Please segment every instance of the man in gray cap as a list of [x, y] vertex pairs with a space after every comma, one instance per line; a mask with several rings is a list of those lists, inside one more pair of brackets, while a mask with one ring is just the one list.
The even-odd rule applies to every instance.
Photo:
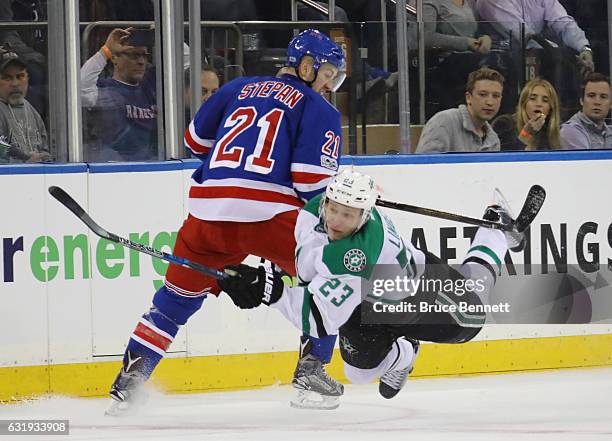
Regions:
[[28, 89], [29, 79], [25, 64], [11, 48], [0, 48], [0, 162], [47, 162], [52, 160], [51, 156], [48, 151], [47, 133], [43, 120], [33, 106], [25, 99]]

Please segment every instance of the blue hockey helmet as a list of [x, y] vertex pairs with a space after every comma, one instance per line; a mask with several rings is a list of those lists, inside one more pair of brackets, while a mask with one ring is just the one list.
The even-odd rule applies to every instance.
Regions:
[[338, 73], [334, 79], [331, 87], [332, 91], [336, 91], [340, 86], [346, 77], [346, 65], [344, 53], [341, 48], [326, 35], [317, 30], [312, 29], [308, 29], [303, 31], [293, 38], [289, 44], [287, 52], [287, 66], [297, 68], [302, 58], [306, 55], [311, 56], [314, 60], [314, 69], [316, 74], [323, 63], [330, 63], [338, 69]]

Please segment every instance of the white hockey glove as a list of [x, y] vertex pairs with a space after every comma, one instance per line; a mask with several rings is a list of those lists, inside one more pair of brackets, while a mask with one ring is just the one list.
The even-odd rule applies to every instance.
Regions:
[[256, 307], [263, 303], [268, 306], [278, 301], [282, 295], [284, 284], [281, 274], [276, 272], [270, 265], [261, 265], [257, 268], [242, 264], [225, 267], [225, 272], [230, 275], [230, 278], [218, 281], [219, 287], [229, 295], [235, 305], [242, 309], [251, 309]]

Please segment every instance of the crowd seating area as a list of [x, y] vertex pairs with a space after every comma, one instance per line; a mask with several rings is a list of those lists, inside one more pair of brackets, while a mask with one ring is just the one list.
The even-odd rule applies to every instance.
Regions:
[[[296, 30], [312, 26], [330, 35], [347, 53], [347, 79], [340, 90], [327, 98], [342, 112], [344, 154], [384, 154], [409, 153], [400, 146], [400, 88], [409, 90], [410, 153], [434, 153], [447, 151], [600, 149], [612, 147], [612, 127], [608, 126], [610, 106], [610, 60], [607, 0], [539, 0], [534, 2], [473, 0], [422, 0], [422, 16], [413, 15], [415, 1], [410, 1], [407, 23], [397, 23], [395, 2], [336, 1], [331, 15], [326, 2], [278, 0], [200, 0], [200, 42], [190, 42], [190, 2], [175, 5], [185, 19], [183, 96], [180, 101], [184, 109], [168, 108], [157, 89], [162, 83], [160, 15], [153, 1], [80, 0], [79, 5], [81, 160], [90, 162], [165, 160], [168, 156], [164, 142], [165, 125], [159, 110], [177, 112], [183, 128], [188, 125], [199, 105], [226, 83], [240, 76], [275, 75], [285, 64], [285, 46]], [[68, 148], [56, 139], [54, 105], [56, 84], [50, 83], [51, 60], [60, 49], [50, 38], [49, 1], [0, 2], [0, 163], [69, 162]], [[476, 122], [474, 134], [483, 138], [494, 132], [500, 142], [482, 148], [451, 138], [452, 147], [431, 144], [438, 135], [428, 123], [463, 111]], [[503, 88], [486, 117], [476, 115], [479, 87], [465, 91], [470, 73], [483, 69], [492, 69], [503, 77]], [[408, 48], [398, 51], [397, 26], [407, 26]], [[202, 66], [189, 66], [192, 47], [201, 48]], [[546, 3], [546, 10], [524, 8], [518, 12], [511, 5]], [[121, 38], [129, 38], [134, 49], [129, 53], [119, 53]], [[398, 57], [408, 58], [408, 75], [400, 75]], [[189, 83], [196, 77], [202, 82], [194, 88]], [[181, 158], [190, 154], [181, 148]]]

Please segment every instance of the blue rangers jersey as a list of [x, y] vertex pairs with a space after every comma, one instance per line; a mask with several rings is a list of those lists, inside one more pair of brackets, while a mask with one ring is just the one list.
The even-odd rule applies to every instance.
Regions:
[[155, 74], [151, 69], [140, 84], [136, 85], [129, 84], [110, 78], [100, 79], [97, 83], [99, 91], [95, 108], [102, 109], [96, 116], [96, 131], [99, 135], [104, 146], [108, 146], [117, 152], [121, 157], [109, 159], [131, 161], [157, 159], [157, 120], [155, 82]]
[[332, 176], [336, 174], [341, 150], [341, 129], [339, 112], [320, 95], [294, 76], [284, 75], [280, 77], [267, 76], [239, 78], [225, 85], [203, 104], [185, 132], [185, 145], [204, 162], [193, 174], [189, 197], [189, 210], [191, 215], [203, 220], [248, 222], [267, 220], [280, 213], [300, 208], [310, 199], [324, 190]]

